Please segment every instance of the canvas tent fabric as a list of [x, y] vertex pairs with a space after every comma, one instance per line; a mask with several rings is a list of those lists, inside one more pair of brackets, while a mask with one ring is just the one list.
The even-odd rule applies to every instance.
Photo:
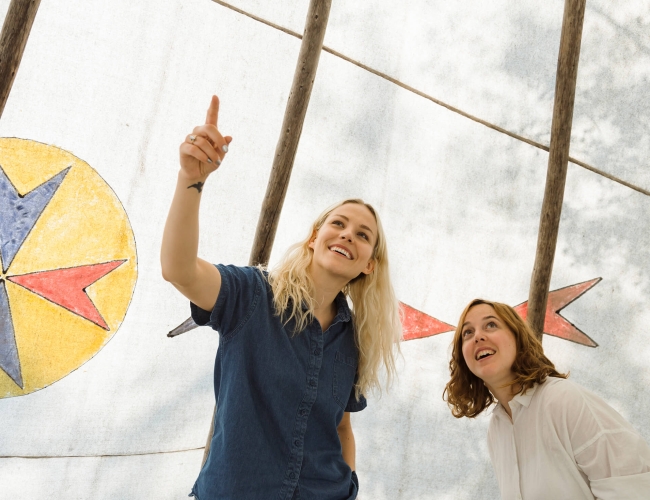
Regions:
[[[212, 93], [221, 96], [220, 127], [234, 138], [227, 160], [203, 190], [201, 254], [208, 260], [243, 265], [247, 262], [300, 46], [299, 39], [218, 3], [205, 0], [151, 2], [53, 0], [41, 3], [14, 85], [0, 122], [0, 134], [59, 147], [87, 163], [117, 196], [131, 224], [138, 256], [138, 279], [124, 320], [109, 342], [88, 361], [55, 383], [28, 395], [0, 398], [0, 498], [179, 498], [187, 494], [199, 470], [213, 404], [211, 371], [219, 338], [203, 327], [171, 340], [164, 335], [189, 315], [187, 304], [160, 276], [158, 257], [162, 228], [176, 177], [178, 144], [203, 117]], [[362, 197], [377, 207], [387, 232], [396, 290], [400, 301], [453, 325], [466, 302], [478, 296], [514, 304], [527, 300], [546, 170], [547, 152], [471, 120], [329, 52], [323, 52], [270, 262], [303, 234], [321, 208], [346, 197]], [[396, 8], [393, 1], [333, 2], [324, 45], [368, 67], [474, 116], [537, 142], [548, 144], [563, 2], [407, 1]], [[650, 276], [650, 197], [598, 174], [570, 163], [551, 290], [600, 277], [604, 280], [562, 312], [599, 344], [595, 349], [545, 335], [545, 353], [576, 382], [602, 396], [650, 441], [648, 343]], [[487, 418], [456, 421], [442, 400], [451, 333], [403, 343], [399, 380], [391, 392], [369, 398], [369, 408], [353, 418], [362, 499], [432, 499], [495, 498], [499, 495], [486, 448]], [[650, 12], [641, 0], [616, 7], [598, 0], [587, 4], [576, 99], [571, 155], [644, 190], [650, 190], [647, 137]], [[301, 34], [308, 2], [263, 2], [251, 0], [229, 3], [259, 18]]]

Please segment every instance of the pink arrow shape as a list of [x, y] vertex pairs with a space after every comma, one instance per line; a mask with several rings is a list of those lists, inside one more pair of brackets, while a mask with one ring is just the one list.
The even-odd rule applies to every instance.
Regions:
[[[596, 343], [582, 331], [559, 314], [561, 310], [574, 301], [602, 280], [601, 277], [549, 292], [545, 320], [544, 333], [578, 343], [586, 346], [597, 347]], [[427, 337], [454, 330], [456, 327], [443, 322], [403, 303], [400, 303], [402, 314], [403, 340], [411, 340]], [[514, 308], [524, 320], [527, 316], [528, 302], [523, 302]]]
[[[591, 347], [597, 347], [598, 344], [575, 326], [559, 314], [560, 311], [602, 280], [602, 278], [598, 278], [587, 281], [553, 291], [549, 293], [545, 315], [544, 329], [544, 333], [553, 336], [575, 342], [579, 344]], [[515, 307], [516, 310], [524, 320], [527, 316], [528, 303], [525, 302]]]
[[60, 306], [96, 324], [106, 330], [110, 329], [87, 294], [85, 289], [127, 261], [125, 260], [118, 260], [104, 263], [80, 266], [76, 267], [37, 272], [23, 275], [7, 277], [7, 279]]
[[455, 329], [455, 327], [439, 320], [407, 305], [400, 302], [400, 306], [402, 313], [403, 340], [410, 340], [427, 337], [450, 331]]

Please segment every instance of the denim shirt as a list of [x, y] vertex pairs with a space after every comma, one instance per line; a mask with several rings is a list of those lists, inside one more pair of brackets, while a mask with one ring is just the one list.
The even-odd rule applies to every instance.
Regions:
[[264, 274], [256, 268], [217, 265], [223, 282], [214, 309], [210, 313], [191, 304], [193, 320], [200, 325], [208, 325], [219, 332], [220, 340], [215, 362], [214, 379], [216, 410], [210, 453], [190, 494], [201, 500], [293, 500], [302, 499], [344, 500], [356, 498], [358, 487], [356, 477], [343, 459], [337, 427], [345, 413], [365, 409], [366, 401], [362, 396], [357, 402], [354, 392], [359, 353], [355, 342], [351, 314], [343, 293], [335, 298], [337, 313], [330, 327], [324, 333], [316, 319], [296, 334], [293, 320], [286, 325], [275, 313], [272, 292]]

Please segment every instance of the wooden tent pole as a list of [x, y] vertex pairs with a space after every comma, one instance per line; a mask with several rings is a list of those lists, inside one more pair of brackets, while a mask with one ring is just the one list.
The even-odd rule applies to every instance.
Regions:
[[[305, 28], [298, 59], [281, 129], [281, 133], [277, 144], [271, 172], [258, 223], [255, 237], [249, 261], [250, 265], [267, 264], [269, 259], [290, 177], [304, 122], [323, 44], [332, 0], [311, 0], [308, 11]], [[207, 460], [214, 431], [214, 417], [215, 407], [204, 452], [202, 466]]]
[[332, 0], [311, 0], [307, 17], [306, 24], [294, 77], [284, 116], [280, 137], [277, 144], [271, 173], [257, 227], [256, 234], [250, 257], [250, 265], [267, 264], [269, 259], [292, 169], [297, 150], [322, 48]]
[[545, 314], [559, 227], [568, 163], [579, 56], [586, 0], [565, 0], [565, 4], [557, 68], [555, 94], [546, 184], [541, 213], [535, 262], [530, 285], [527, 320], [540, 340], [543, 334]]
[[9, 6], [0, 35], [0, 117], [1, 117], [15, 78], [39, 5], [41, 0], [12, 0]]

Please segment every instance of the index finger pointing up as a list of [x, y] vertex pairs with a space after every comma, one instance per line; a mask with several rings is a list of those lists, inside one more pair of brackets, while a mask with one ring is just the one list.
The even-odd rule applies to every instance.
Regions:
[[217, 125], [218, 116], [219, 108], [219, 100], [217, 96], [213, 94], [211, 101], [206, 117], [206, 124], [211, 125]]

